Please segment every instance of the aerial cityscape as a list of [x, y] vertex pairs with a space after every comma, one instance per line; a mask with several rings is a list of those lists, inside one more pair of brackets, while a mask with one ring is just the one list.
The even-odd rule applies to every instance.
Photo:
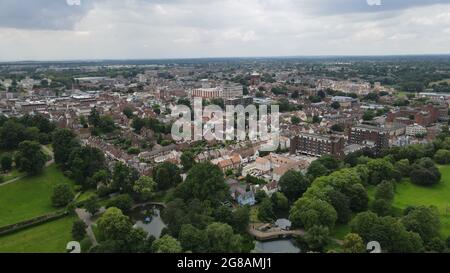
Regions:
[[[0, 1], [0, 124], [0, 253], [251, 253], [256, 255], [274, 253], [450, 253], [450, 57], [449, 53], [450, 1], [351, 1], [354, 5], [333, 6], [332, 1], [305, 1], [297, 11], [295, 1], [212, 1], [199, 6], [199, 1], [63, 1], [33, 1], [24, 21], [16, 12], [21, 1]], [[270, 260], [246, 260], [239, 267], [271, 267]], [[214, 267], [207, 261], [186, 261], [178, 267]], [[192, 5], [191, 13], [206, 16], [201, 20], [184, 9]], [[147, 20], [140, 10], [149, 11], [153, 20]], [[239, 10], [248, 7], [249, 17], [243, 16]], [[95, 18], [112, 20], [97, 25]], [[360, 24], [361, 30], [351, 29], [351, 23]], [[236, 22], [223, 14], [230, 11]], [[406, 17], [413, 18], [407, 23], [398, 23]], [[421, 34], [428, 42], [416, 41]], [[341, 41], [341, 35], [348, 35], [348, 41]], [[47, 15], [48, 22], [37, 22]]]

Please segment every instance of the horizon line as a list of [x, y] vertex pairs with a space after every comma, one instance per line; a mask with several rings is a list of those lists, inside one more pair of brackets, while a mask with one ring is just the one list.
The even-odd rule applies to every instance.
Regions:
[[64, 59], [41, 59], [19, 60], [0, 60], [0, 64], [19, 63], [43, 63], [47, 62], [51, 63], [78, 62], [96, 62], [119, 61], [159, 61], [182, 60], [197, 60], [220, 59], [284, 59], [305, 58], [312, 59], [329, 58], [374, 57], [423, 57], [450, 56], [450, 53], [434, 53], [412, 54], [407, 53], [403, 54], [340, 54], [306, 55], [282, 55], [252, 56], [234, 56], [220, 57], [216, 56], [206, 57], [173, 57], [151, 58], [106, 58], [70, 59], [72, 58]]

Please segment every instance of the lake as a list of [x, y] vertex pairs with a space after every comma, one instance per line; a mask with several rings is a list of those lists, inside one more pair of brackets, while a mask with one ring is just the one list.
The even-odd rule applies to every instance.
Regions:
[[283, 239], [281, 240], [277, 240], [262, 242], [257, 241], [255, 245], [254, 253], [300, 253], [300, 249], [294, 245], [293, 241], [288, 239]]
[[[161, 217], [161, 211], [159, 207], [152, 205], [137, 208], [130, 213], [130, 217], [134, 222], [136, 227], [140, 227], [144, 230], [150, 235], [154, 236], [156, 239], [160, 238], [161, 232], [166, 226], [163, 221]], [[148, 221], [150, 217], [152, 221]]]

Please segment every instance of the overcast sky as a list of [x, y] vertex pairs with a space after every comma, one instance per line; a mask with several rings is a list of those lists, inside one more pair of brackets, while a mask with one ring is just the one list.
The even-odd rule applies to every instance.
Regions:
[[450, 0], [31, 0], [0, 0], [0, 60], [118, 59], [224, 57], [264, 56], [346, 55], [438, 54], [450, 52]]

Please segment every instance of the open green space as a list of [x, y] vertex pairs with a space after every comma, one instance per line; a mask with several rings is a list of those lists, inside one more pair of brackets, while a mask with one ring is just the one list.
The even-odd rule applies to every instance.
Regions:
[[76, 217], [74, 216], [68, 216], [63, 218], [19, 231], [15, 233], [3, 236], [0, 236], [0, 253], [59, 253], [66, 252], [66, 246], [68, 242], [72, 241], [71, 229]]
[[55, 165], [51, 165], [43, 170], [43, 173], [37, 176], [25, 177], [13, 183], [1, 186], [0, 187], [0, 226], [3, 226], [16, 223], [46, 214], [58, 210], [51, 205], [51, 196], [53, 191], [53, 187], [58, 184], [63, 183], [74, 185], [72, 181], [63, 175], [63, 174]]

